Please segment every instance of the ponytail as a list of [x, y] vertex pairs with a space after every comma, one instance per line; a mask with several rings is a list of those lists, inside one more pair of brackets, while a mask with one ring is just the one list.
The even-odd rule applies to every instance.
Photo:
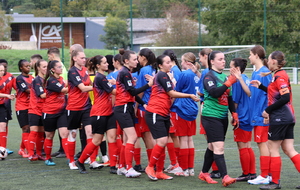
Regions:
[[47, 81], [50, 77], [54, 77], [54, 72], [53, 74], [52, 68], [54, 68], [59, 61], [55, 60], [51, 61], [50, 60], [47, 66], [47, 70], [44, 81], [43, 87], [46, 88]]

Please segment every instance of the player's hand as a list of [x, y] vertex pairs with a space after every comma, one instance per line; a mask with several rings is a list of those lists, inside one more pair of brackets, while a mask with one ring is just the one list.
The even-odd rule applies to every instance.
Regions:
[[148, 85], [151, 87], [153, 85], [153, 81], [154, 77], [148, 74], [146, 74], [145, 77], [148, 82]]
[[232, 119], [231, 123], [233, 127], [233, 131], [234, 130], [236, 129], [239, 128], [239, 123], [238, 114], [236, 112], [232, 112]]
[[251, 86], [258, 88], [259, 88], [259, 87], [261, 84], [261, 82], [257, 80], [253, 80], [251, 81], [250, 82]]
[[228, 87], [233, 86], [231, 85], [237, 82], [237, 78], [233, 75], [229, 75], [227, 78], [227, 81], [223, 84], [226, 85]]
[[200, 98], [199, 98], [195, 95], [194, 94], [190, 94], [190, 98], [197, 102], [201, 101], [200, 100]]
[[269, 115], [265, 110], [262, 114], [263, 119], [264, 117], [263, 123], [265, 124], [269, 124]]
[[112, 85], [116, 85], [116, 81], [112, 76], [110, 80], [109, 78], [108, 80]]

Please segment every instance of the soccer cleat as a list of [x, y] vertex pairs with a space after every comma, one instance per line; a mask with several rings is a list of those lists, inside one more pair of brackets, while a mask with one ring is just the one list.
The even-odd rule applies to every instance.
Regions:
[[37, 155], [33, 155], [28, 157], [28, 161], [37, 161], [38, 160], [38, 156]]
[[251, 178], [250, 174], [244, 175], [246, 174], [242, 174], [242, 175], [236, 178], [236, 181], [246, 181], [251, 180]]
[[8, 154], [9, 155], [14, 153], [15, 152], [9, 149], [7, 147], [6, 150]]
[[107, 167], [110, 166], [110, 161], [108, 160], [107, 162], [103, 163], [103, 166]]
[[175, 166], [177, 167], [173, 167], [175, 168], [171, 170], [167, 173], [173, 173], [174, 174], [178, 172], [182, 172], [183, 171], [181, 167], [180, 166], [176, 164]]
[[250, 172], [249, 176], [250, 174], [250, 180], [255, 179], [257, 177], [256, 173], [252, 174]]
[[100, 169], [104, 167], [103, 164], [99, 164], [99, 163], [95, 161], [91, 163], [89, 167], [91, 169]]
[[128, 170], [127, 171], [125, 175], [127, 178], [135, 178], [141, 176], [141, 173], [140, 173], [136, 171], [132, 168], [131, 168]]
[[147, 166], [145, 170], [146, 173], [149, 178], [154, 181], [158, 180], [157, 176], [156, 178], [156, 174], [154, 168], [154, 167]]
[[24, 158], [28, 158], [29, 156], [25, 151], [24, 149], [19, 149], [18, 154], [22, 156]]
[[82, 152], [78, 152], [74, 157], [75, 161], [76, 160], [80, 157]]
[[171, 180], [174, 178], [170, 176], [169, 176], [162, 172], [156, 172], [156, 178], [159, 179], [167, 180]]
[[38, 158], [39, 159], [37, 160], [46, 161], [46, 158], [40, 155], [36, 155]]
[[236, 179], [235, 178], [231, 178], [229, 175], [225, 175], [222, 180], [222, 184], [225, 188], [226, 187], [236, 182]]
[[123, 166], [122, 168], [118, 168], [117, 171], [117, 175], [125, 175], [127, 171]]
[[195, 175], [194, 170], [195, 169], [191, 168], [189, 169], [188, 170], [189, 176], [194, 176]]
[[87, 174], [87, 172], [85, 168], [84, 163], [80, 163], [78, 159], [76, 162], [75, 160], [75, 164], [79, 170], [80, 173], [83, 174]]
[[178, 176], [182, 176], [187, 177], [189, 176], [189, 171], [187, 168], [186, 170], [182, 170], [184, 171], [174, 173], [174, 175]]
[[65, 158], [66, 156], [66, 154], [62, 152], [59, 153], [59, 154], [54, 157], [59, 158]]
[[144, 170], [141, 165], [136, 165], [132, 168], [135, 168], [133, 169], [139, 172], [145, 172], [145, 168]]
[[51, 157], [55, 157], [61, 153], [58, 151], [56, 152], [55, 152], [51, 154]]
[[84, 164], [91, 164], [90, 157], [88, 157], [84, 162]]
[[71, 162], [70, 164], [69, 162], [69, 168], [72, 170], [78, 170], [78, 168], [75, 164], [75, 162]]
[[270, 183], [270, 177], [268, 176], [265, 178], [260, 175], [259, 176], [258, 175], [255, 179], [246, 181], [250, 184], [254, 185], [261, 184], [265, 184], [265, 185]]
[[217, 179], [221, 178], [221, 175], [219, 171], [213, 171], [210, 173], [210, 177], [213, 178]]
[[278, 189], [282, 189], [281, 188], [280, 184], [277, 184], [273, 182], [271, 182], [268, 184], [260, 187], [261, 190]]
[[208, 183], [209, 184], [216, 184], [219, 183], [211, 178], [209, 173], [204, 173], [201, 171], [198, 177], [199, 179]]
[[105, 156], [102, 156], [102, 162], [105, 163], [109, 161], [109, 159], [107, 155], [103, 155]]
[[54, 166], [57, 164], [54, 162], [53, 161], [51, 158], [45, 161], [45, 165], [50, 166]]
[[110, 167], [110, 173], [113, 174], [117, 174], [117, 169], [114, 165], [113, 167]]

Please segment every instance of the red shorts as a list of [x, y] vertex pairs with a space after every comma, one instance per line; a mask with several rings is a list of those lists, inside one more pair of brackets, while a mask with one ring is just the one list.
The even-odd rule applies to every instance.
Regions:
[[237, 142], [242, 142], [247, 143], [245, 142], [250, 142], [252, 137], [252, 131], [246, 131], [242, 129], [238, 128], [235, 130], [234, 131], [234, 141]]
[[199, 134], [204, 135], [206, 135], [206, 132], [203, 126], [201, 120], [200, 122], [200, 129]]
[[169, 133], [176, 133], [176, 126], [178, 118], [178, 116], [176, 112], [171, 112], [170, 115], [171, 115], [170, 119], [172, 123], [172, 124], [169, 129]]
[[176, 136], [191, 136], [196, 135], [196, 120], [190, 121], [185, 120], [181, 118], [178, 115], [178, 120], [175, 122], [177, 122], [176, 125], [177, 126], [176, 131]]
[[268, 140], [268, 134], [269, 126], [254, 126], [254, 142], [267, 142]]
[[141, 134], [145, 132], [150, 132], [150, 131], [145, 119], [145, 111], [140, 110], [138, 109], [137, 111], [138, 123], [137, 123], [139, 127], [140, 132]]
[[118, 122], [116, 120], [117, 132], [117, 137], [119, 135], [123, 135], [123, 131], [120, 126]]
[[134, 125], [137, 136], [138, 137], [142, 137], [142, 136], [139, 123], [135, 123], [135, 125]]

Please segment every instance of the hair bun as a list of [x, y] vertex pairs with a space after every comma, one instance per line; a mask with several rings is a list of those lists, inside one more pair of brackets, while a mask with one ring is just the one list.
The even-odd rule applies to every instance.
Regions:
[[119, 54], [123, 55], [125, 52], [125, 50], [123, 49], [119, 49]]

